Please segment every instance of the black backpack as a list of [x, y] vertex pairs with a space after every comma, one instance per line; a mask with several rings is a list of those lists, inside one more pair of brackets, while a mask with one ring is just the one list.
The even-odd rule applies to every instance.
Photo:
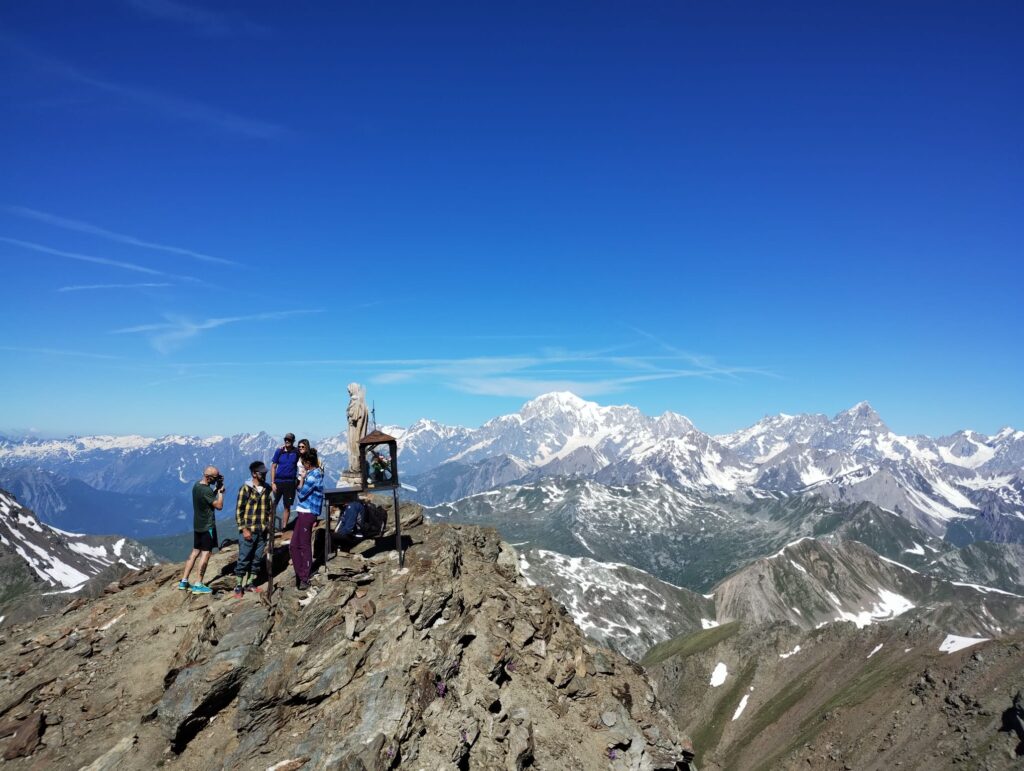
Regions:
[[370, 502], [365, 502], [363, 506], [363, 511], [361, 515], [357, 520], [357, 529], [364, 537], [373, 538], [377, 538], [384, 534], [387, 527], [387, 509]]

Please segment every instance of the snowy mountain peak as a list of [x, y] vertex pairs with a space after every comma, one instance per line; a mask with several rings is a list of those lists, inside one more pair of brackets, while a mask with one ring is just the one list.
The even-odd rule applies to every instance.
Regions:
[[544, 415], [560, 412], [566, 412], [575, 413], [587, 410], [594, 410], [599, 409], [599, 405], [593, 402], [589, 402], [568, 391], [546, 393], [537, 397], [523, 405], [519, 413], [525, 417]]
[[993, 440], [1001, 441], [1014, 440], [1020, 440], [1024, 439], [1024, 431], [1016, 430], [1011, 427], [1006, 426], [993, 436]]
[[655, 425], [660, 436], [680, 436], [696, 430], [694, 424], [686, 417], [677, 413], [666, 411], [655, 419]]
[[847, 410], [841, 412], [836, 415], [834, 420], [837, 422], [856, 422], [864, 425], [879, 426], [885, 426], [880, 416], [867, 401], [862, 401]]

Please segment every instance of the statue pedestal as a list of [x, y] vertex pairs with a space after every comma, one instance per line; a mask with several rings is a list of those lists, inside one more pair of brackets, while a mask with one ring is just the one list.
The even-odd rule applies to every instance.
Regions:
[[362, 485], [361, 474], [357, 471], [346, 470], [342, 472], [339, 482], [341, 487], [352, 487], [361, 488]]

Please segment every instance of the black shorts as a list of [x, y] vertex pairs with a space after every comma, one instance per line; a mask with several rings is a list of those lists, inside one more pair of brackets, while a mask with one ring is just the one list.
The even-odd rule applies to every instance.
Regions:
[[290, 509], [294, 502], [296, 491], [296, 480], [279, 480], [275, 482], [277, 489], [274, 495], [274, 509], [276, 510], [279, 503], [283, 498], [285, 507]]
[[211, 552], [216, 546], [216, 537], [214, 532], [210, 531], [194, 531], [194, 549], [204, 552]]

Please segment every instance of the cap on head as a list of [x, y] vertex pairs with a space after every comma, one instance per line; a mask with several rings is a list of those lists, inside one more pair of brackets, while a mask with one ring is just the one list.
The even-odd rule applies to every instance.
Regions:
[[294, 434], [289, 432], [285, 434], [284, 439], [288, 441], [294, 442], [295, 438]]
[[267, 472], [267, 468], [265, 464], [261, 461], [255, 461], [249, 465], [249, 469], [251, 474], [260, 473], [264, 474]]

